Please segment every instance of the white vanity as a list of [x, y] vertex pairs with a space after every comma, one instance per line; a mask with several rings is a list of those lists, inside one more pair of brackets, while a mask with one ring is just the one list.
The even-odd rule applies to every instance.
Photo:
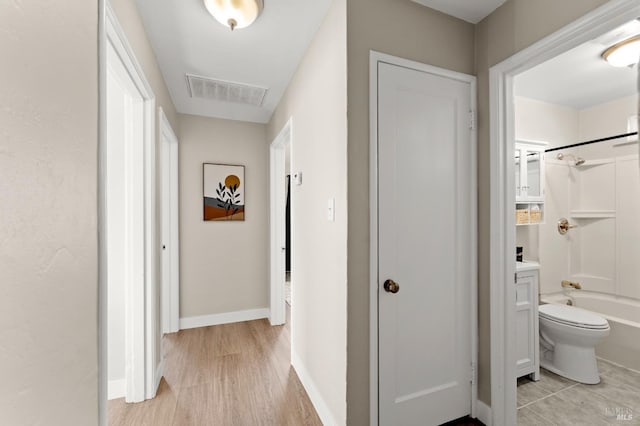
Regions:
[[538, 286], [540, 265], [536, 262], [525, 261], [516, 263], [516, 357], [517, 361], [516, 366], [517, 377], [528, 375], [535, 381], [539, 380], [540, 363], [539, 356], [539, 333], [538, 310]]

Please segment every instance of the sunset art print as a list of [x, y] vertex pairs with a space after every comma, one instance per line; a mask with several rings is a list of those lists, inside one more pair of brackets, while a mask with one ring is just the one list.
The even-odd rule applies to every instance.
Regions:
[[244, 166], [204, 163], [203, 166], [203, 217], [204, 221], [244, 221], [245, 215], [245, 193]]

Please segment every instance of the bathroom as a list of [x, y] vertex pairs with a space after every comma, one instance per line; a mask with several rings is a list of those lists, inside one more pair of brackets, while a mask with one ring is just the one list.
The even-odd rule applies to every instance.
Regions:
[[640, 424], [640, 169], [638, 135], [638, 65], [615, 67], [606, 59], [608, 48], [640, 35], [640, 21], [635, 20], [517, 76], [515, 82], [516, 242], [517, 252], [516, 317], [518, 367], [517, 403], [519, 425], [584, 424]]

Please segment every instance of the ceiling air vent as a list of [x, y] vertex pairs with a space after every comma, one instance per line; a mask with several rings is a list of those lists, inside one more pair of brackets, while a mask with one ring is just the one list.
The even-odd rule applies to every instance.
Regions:
[[257, 106], [262, 106], [263, 101], [268, 89], [261, 87], [229, 82], [221, 80], [216, 80], [188, 74], [186, 74], [188, 88], [191, 97], [225, 102], [229, 102]]

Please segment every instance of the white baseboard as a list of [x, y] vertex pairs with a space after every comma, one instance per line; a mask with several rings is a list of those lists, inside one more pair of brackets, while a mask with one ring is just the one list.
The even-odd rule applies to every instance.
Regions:
[[202, 327], [238, 322], [255, 320], [269, 317], [269, 308], [263, 308], [261, 309], [256, 309], [239, 311], [208, 315], [190, 317], [180, 318], [180, 330]]
[[487, 426], [492, 426], [492, 414], [491, 407], [478, 399], [476, 407], [477, 413], [478, 420], [479, 420]]
[[296, 353], [292, 351], [291, 356], [291, 363], [295, 370], [313, 405], [319, 417], [324, 425], [337, 425], [339, 424], [334, 418], [330, 410], [323, 397], [322, 397], [308, 371], [299, 357]]
[[156, 369], [154, 377], [154, 389], [153, 396], [157, 395], [161, 379], [162, 379], [165, 365], [165, 358], [162, 358]]
[[108, 381], [107, 399], [109, 400], [121, 398], [125, 397], [126, 381], [123, 377], [123, 379], [111, 380]]

